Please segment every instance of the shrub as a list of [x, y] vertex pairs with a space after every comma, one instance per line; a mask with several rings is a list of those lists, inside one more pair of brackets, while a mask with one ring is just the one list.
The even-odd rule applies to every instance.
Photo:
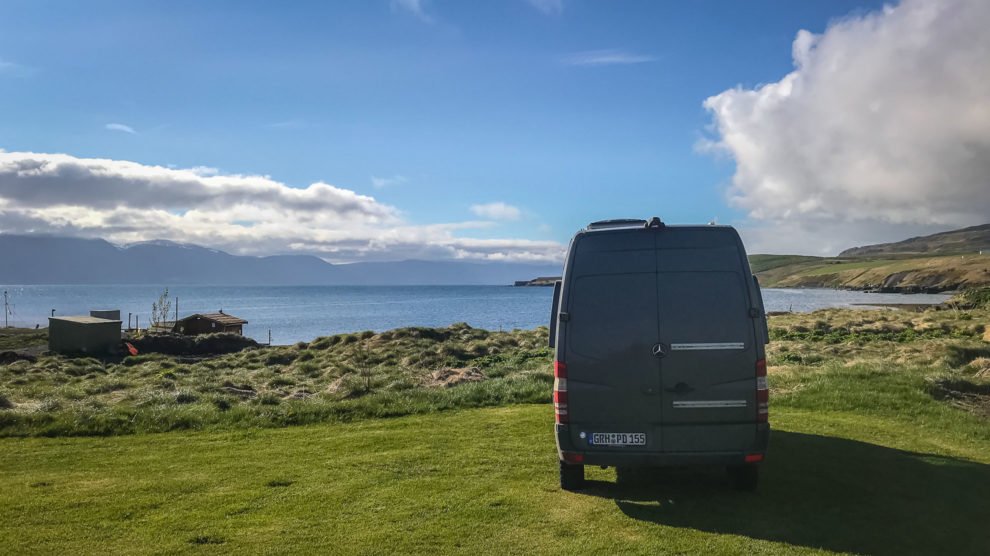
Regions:
[[213, 396], [210, 401], [216, 408], [222, 412], [229, 410], [232, 406], [232, 403], [230, 399], [224, 396]]
[[276, 351], [268, 354], [265, 359], [266, 365], [286, 365], [292, 363], [297, 357], [294, 353], [287, 351]]
[[260, 394], [259, 394], [255, 400], [257, 404], [264, 405], [277, 405], [282, 401], [275, 393], [269, 392], [265, 392]]
[[295, 381], [286, 377], [277, 377], [269, 381], [268, 385], [273, 388], [276, 388], [284, 386], [290, 386], [295, 384]]
[[55, 398], [50, 397], [43, 399], [40, 405], [39, 411], [44, 412], [55, 412], [62, 409], [62, 405], [61, 401]]
[[966, 290], [957, 295], [952, 298], [949, 303], [958, 307], [965, 308], [990, 308], [990, 286]]
[[189, 391], [180, 391], [175, 394], [175, 402], [179, 404], [187, 404], [196, 402], [198, 400], [198, 396], [194, 393]]
[[309, 377], [313, 377], [317, 376], [322, 373], [319, 365], [314, 362], [307, 361], [302, 363], [297, 363], [293, 368], [296, 372], [304, 375]]

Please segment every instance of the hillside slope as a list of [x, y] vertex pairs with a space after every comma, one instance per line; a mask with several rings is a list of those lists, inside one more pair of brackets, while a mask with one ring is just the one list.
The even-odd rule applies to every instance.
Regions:
[[757, 271], [758, 265], [752, 265], [762, 285], [766, 287], [832, 288], [866, 290], [903, 293], [951, 291], [990, 285], [990, 254], [971, 254], [965, 255], [870, 258], [836, 258], [806, 259]]
[[835, 257], [819, 257], [788, 255], [750, 255], [751, 268], [765, 287], [819, 287], [907, 293], [916, 292], [943, 292], [990, 285], [990, 224], [986, 224], [892, 243], [872, 245], [847, 249]]
[[966, 228], [908, 239], [899, 242], [871, 245], [847, 249], [839, 254], [840, 257], [856, 256], [854, 257], [887, 255], [894, 254], [951, 254], [974, 253], [981, 251], [990, 251], [990, 223]]

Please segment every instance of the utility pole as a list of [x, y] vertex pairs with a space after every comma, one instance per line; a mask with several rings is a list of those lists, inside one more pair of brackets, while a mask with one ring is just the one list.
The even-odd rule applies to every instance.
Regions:
[[179, 299], [176, 295], [175, 302], [175, 322], [178, 323], [179, 307]]
[[5, 320], [4, 329], [9, 327], [8, 317], [9, 313], [9, 306], [8, 293], [5, 289], [3, 293], [4, 297], [4, 322]]

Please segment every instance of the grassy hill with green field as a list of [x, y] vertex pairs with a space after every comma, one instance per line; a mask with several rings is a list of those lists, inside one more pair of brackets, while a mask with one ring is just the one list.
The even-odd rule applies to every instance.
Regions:
[[833, 288], [882, 291], [887, 292], [936, 292], [960, 290], [990, 285], [990, 224], [892, 243], [846, 249], [838, 257], [820, 257], [789, 255], [769, 255], [759, 254], [750, 256], [751, 267], [765, 287]]

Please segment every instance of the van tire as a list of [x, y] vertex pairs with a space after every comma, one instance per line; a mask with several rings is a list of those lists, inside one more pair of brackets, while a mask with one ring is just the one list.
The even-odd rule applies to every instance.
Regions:
[[560, 461], [560, 482], [562, 490], [570, 491], [574, 491], [582, 489], [585, 483], [584, 474], [584, 465], [573, 465]]
[[728, 466], [728, 473], [730, 481], [734, 489], [741, 491], [755, 491], [758, 485], [759, 471], [759, 466], [755, 464], [743, 464], [745, 465]]

